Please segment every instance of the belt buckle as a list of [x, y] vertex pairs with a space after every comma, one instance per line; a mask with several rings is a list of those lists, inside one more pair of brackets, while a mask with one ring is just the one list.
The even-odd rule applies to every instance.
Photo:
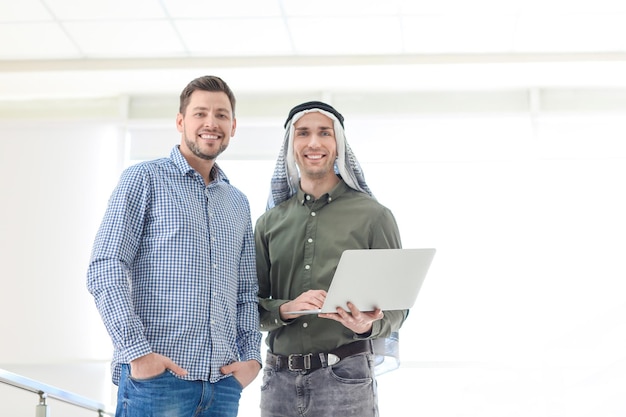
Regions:
[[[312, 354], [290, 354], [288, 357], [288, 369], [292, 371], [311, 370], [311, 360]], [[296, 358], [301, 358], [302, 362], [302, 366], [298, 367], [296, 363], [295, 365]]]
[[331, 366], [337, 363], [341, 360], [337, 355], [330, 353], [327, 356], [327, 365], [330, 366]]

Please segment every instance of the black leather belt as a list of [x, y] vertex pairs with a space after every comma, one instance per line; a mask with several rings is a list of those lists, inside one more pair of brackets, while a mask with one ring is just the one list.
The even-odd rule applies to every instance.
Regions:
[[327, 353], [291, 354], [287, 356], [277, 355], [267, 352], [267, 365], [275, 368], [278, 370], [283, 370], [287, 369], [291, 371], [311, 371], [334, 364], [345, 358], [356, 354], [368, 352], [372, 354], [372, 345], [370, 340], [363, 340], [350, 343]]

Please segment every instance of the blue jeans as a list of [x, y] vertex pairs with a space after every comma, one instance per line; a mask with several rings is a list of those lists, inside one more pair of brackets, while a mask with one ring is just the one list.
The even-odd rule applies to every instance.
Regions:
[[233, 377], [227, 377], [215, 383], [204, 381], [189, 381], [178, 378], [168, 371], [152, 378], [139, 380], [130, 377], [130, 366], [122, 365], [120, 382], [118, 387], [116, 417], [236, 417], [242, 390], [241, 384]]
[[374, 362], [373, 355], [369, 353], [361, 353], [343, 359], [334, 365], [318, 369], [311, 372], [282, 370], [265, 365], [261, 390], [261, 417], [344, 417], [348, 416], [363, 417], [378, 417], [376, 382], [374, 375]]

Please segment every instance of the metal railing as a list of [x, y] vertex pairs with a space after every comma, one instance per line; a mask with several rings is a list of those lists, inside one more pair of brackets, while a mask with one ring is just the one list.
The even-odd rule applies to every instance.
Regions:
[[52, 398], [78, 407], [97, 412], [99, 417], [110, 416], [114, 416], [114, 412], [104, 405], [93, 400], [59, 388], [45, 384], [5, 370], [0, 368], [0, 382], [37, 394], [39, 397], [39, 401], [35, 408], [35, 417], [49, 417], [49, 412], [47, 398]]

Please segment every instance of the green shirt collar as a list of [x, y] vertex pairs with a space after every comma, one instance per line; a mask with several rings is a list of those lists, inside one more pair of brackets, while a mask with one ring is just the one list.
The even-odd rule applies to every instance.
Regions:
[[[324, 194], [317, 199], [317, 201], [325, 201], [329, 203], [336, 199], [347, 192], [351, 190], [351, 189], [341, 178], [340, 181], [330, 192]], [[297, 193], [297, 198], [300, 205], [305, 205], [306, 201], [313, 201], [313, 197], [311, 195], [309, 200], [307, 200], [308, 193], [307, 195], [299, 185]]]

